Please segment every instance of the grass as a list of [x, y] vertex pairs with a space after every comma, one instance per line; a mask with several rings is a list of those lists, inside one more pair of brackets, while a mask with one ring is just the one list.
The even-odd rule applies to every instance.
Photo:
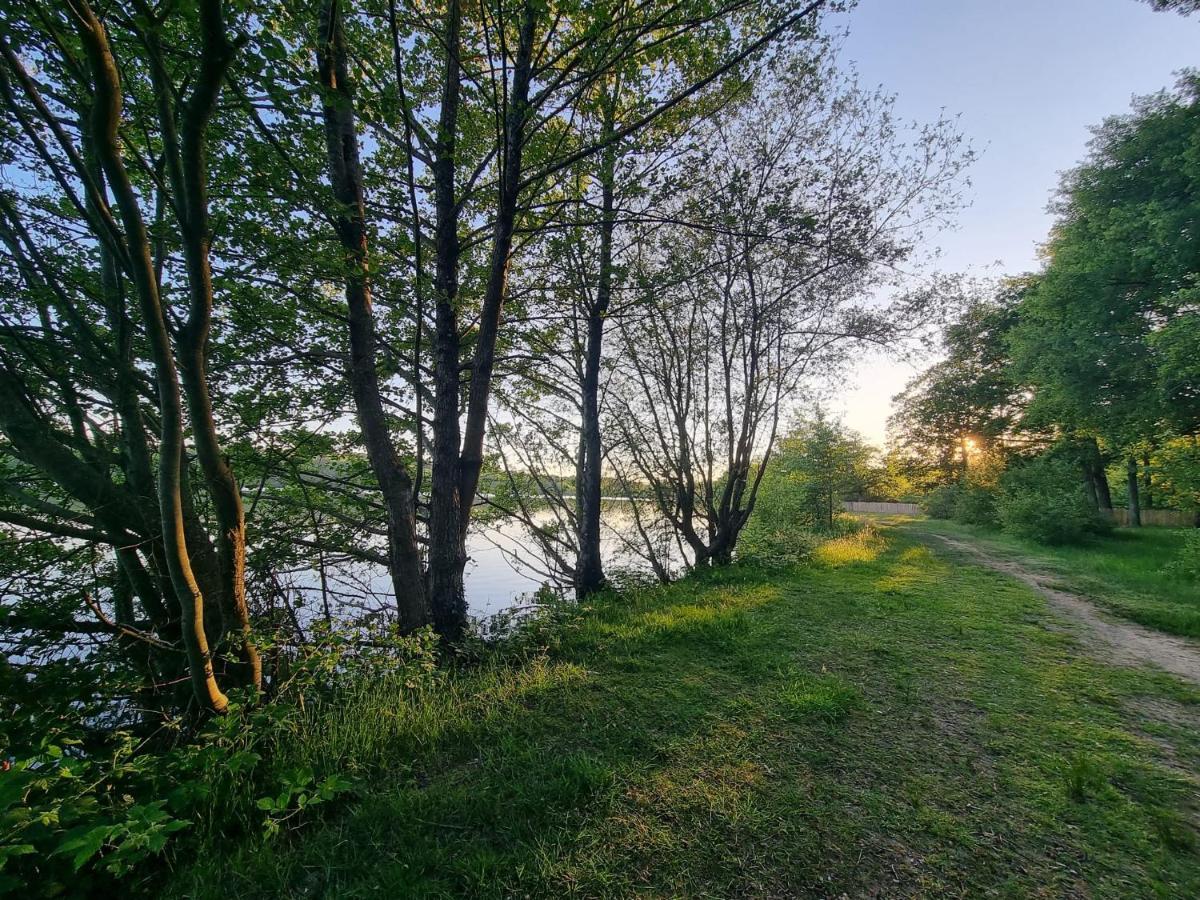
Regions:
[[1082, 593], [1118, 615], [1159, 631], [1200, 639], [1200, 580], [1172, 565], [1180, 557], [1188, 529], [1146, 528], [1118, 528], [1110, 536], [1098, 537], [1081, 546], [1050, 547], [992, 530], [938, 520], [917, 520], [904, 527], [954, 536], [968, 536], [996, 555], [1028, 560], [1054, 575], [1064, 588]]
[[213, 861], [179, 867], [171, 890], [192, 897], [584, 897], [1001, 896], [1175, 897], [1200, 895], [1195, 773], [1200, 765], [1200, 695], [1161, 674], [1111, 668], [1085, 657], [1026, 587], [987, 570], [949, 563], [901, 528], [886, 525], [881, 532], [827, 543], [809, 568], [774, 572], [738, 567], [595, 606], [554, 652], [521, 665], [455, 676], [442, 693], [406, 698], [391, 685], [365, 685], [329, 723], [303, 740], [364, 780], [354, 802], [271, 843], [200, 855]]

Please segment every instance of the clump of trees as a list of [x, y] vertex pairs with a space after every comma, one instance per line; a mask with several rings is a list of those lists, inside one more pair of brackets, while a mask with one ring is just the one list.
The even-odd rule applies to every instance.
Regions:
[[[781, 422], [801, 397], [804, 386], [829, 381], [862, 346], [893, 346], [924, 326], [933, 298], [926, 293], [901, 293], [891, 304], [867, 300], [872, 289], [889, 285], [895, 266], [909, 257], [924, 231], [945, 221], [956, 207], [961, 174], [970, 157], [951, 121], [935, 122], [914, 135], [897, 126], [890, 98], [838, 74], [829, 47], [820, 45], [773, 68], [769, 77], [679, 137], [661, 134], [653, 149], [677, 155], [670, 170], [644, 176], [646, 187], [626, 199], [608, 239], [603, 232], [595, 284], [565, 280], [555, 292], [541, 288], [532, 314], [557, 323], [531, 368], [545, 393], [514, 389], [504, 413], [511, 419], [499, 448], [511, 471], [542, 473], [519, 506], [559, 576], [584, 596], [604, 580], [598, 560], [597, 510], [586, 493], [599, 494], [587, 464], [589, 442], [599, 441], [600, 458], [625, 495], [640, 495], [653, 502], [633, 507], [635, 534], [627, 541], [661, 579], [671, 577], [660, 534], [690, 568], [728, 563], [757, 502], [762, 477], [769, 471]], [[625, 148], [622, 166], [657, 165], [644, 149]], [[554, 528], [537, 527], [533, 513], [548, 507], [555, 510]], [[564, 492], [554, 474], [574, 469], [576, 492]], [[606, 310], [598, 320], [589, 311], [596, 301]], [[579, 253], [579, 245], [558, 244], [566, 252]]]
[[[998, 487], [997, 514], [1007, 527], [1053, 540], [1078, 538], [1095, 531], [1114, 503], [1126, 505], [1129, 525], [1140, 525], [1143, 506], [1197, 509], [1200, 499], [1194, 488], [1200, 425], [1200, 373], [1193, 362], [1200, 339], [1196, 281], [1200, 274], [1200, 175], [1193, 150], [1200, 128], [1200, 80], [1185, 74], [1176, 90], [1138, 99], [1131, 113], [1110, 119], [1095, 130], [1089, 159], [1065, 175], [1054, 207], [1058, 218], [1045, 248], [1046, 263], [1042, 271], [1005, 282], [993, 297], [969, 303], [945, 335], [945, 357], [900, 393], [892, 425], [897, 445], [911, 457], [924, 462], [934, 484], [943, 485], [930, 499], [935, 511], [968, 519], [956, 506], [973, 491]], [[1011, 476], [987, 485], [987, 467], [1013, 467]], [[1024, 459], [1035, 454], [1049, 457], [1031, 464]]]

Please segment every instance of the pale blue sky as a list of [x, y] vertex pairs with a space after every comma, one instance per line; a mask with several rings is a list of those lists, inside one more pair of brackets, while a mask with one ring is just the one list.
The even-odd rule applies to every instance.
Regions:
[[[1131, 97], [1174, 85], [1174, 72], [1200, 65], [1200, 18], [1155, 12], [1148, 4], [1130, 0], [862, 0], [857, 8], [836, 20], [851, 29], [842, 57], [855, 63], [865, 85], [879, 84], [898, 95], [898, 111], [906, 118], [930, 120], [942, 111], [961, 115], [961, 127], [982, 156], [972, 169], [971, 207], [960, 215], [957, 230], [935, 238], [944, 252], [939, 269], [1016, 274], [1037, 267], [1036, 251], [1052, 221], [1045, 208], [1062, 172], [1085, 155], [1090, 126], [1128, 109]], [[891, 396], [921, 367], [873, 359], [860, 364], [853, 380], [858, 388], [833, 401], [831, 408], [869, 439], [882, 445]]]

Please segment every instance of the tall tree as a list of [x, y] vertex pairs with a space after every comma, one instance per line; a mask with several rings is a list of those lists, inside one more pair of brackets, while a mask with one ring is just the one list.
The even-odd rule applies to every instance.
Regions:
[[346, 255], [345, 296], [347, 301], [350, 351], [349, 378], [362, 429], [365, 449], [387, 509], [388, 567], [393, 583], [400, 628], [407, 633], [429, 623], [421, 558], [418, 551], [413, 480], [395, 444], [383, 403], [379, 377], [378, 345], [369, 270], [369, 246], [361, 166], [341, 2], [328, 0], [321, 7], [317, 54], [320, 83], [326, 94], [322, 106], [333, 194], [339, 209], [334, 215], [334, 226]]
[[943, 482], [966, 476], [972, 455], [1011, 437], [1020, 415], [1021, 389], [1012, 376], [1006, 337], [1016, 322], [1015, 307], [1024, 285], [1015, 281], [1004, 286], [992, 300], [972, 298], [954, 320], [942, 331], [944, 358], [913, 379], [893, 399], [894, 411], [888, 422], [893, 445], [911, 457], [936, 468]]
[[1028, 415], [1054, 423], [1066, 431], [1085, 431], [1099, 436], [1125, 456], [1133, 476], [1129, 481], [1131, 522], [1137, 524], [1137, 457], [1141, 443], [1155, 441], [1172, 416], [1178, 397], [1193, 392], [1174, 364], [1173, 335], [1185, 334], [1196, 313], [1194, 286], [1200, 267], [1200, 173], [1193, 148], [1200, 129], [1200, 81], [1193, 75], [1183, 77], [1177, 90], [1139, 99], [1130, 115], [1111, 118], [1096, 130], [1088, 160], [1065, 176], [1055, 209], [1059, 217], [1046, 249], [1047, 265], [1022, 301], [1012, 345], [1017, 377], [1034, 388]]
[[[644, 300], [637, 313], [620, 319], [621, 352], [610, 417], [622, 438], [617, 454], [629, 477], [648, 484], [661, 513], [687, 546], [694, 566], [727, 563], [753, 508], [781, 419], [805, 386], [835, 375], [856, 346], [893, 344], [926, 316], [925, 298], [905, 297], [888, 307], [864, 300], [868, 287], [882, 284], [882, 273], [906, 257], [921, 226], [954, 208], [957, 179], [965, 160], [954, 128], [945, 122], [927, 128], [909, 145], [895, 133], [887, 97], [863, 91], [808, 60], [793, 63], [716, 121], [679, 175], [676, 207], [662, 215], [670, 224], [639, 243], [635, 272]], [[688, 227], [713, 207], [721, 212], [700, 228]]]

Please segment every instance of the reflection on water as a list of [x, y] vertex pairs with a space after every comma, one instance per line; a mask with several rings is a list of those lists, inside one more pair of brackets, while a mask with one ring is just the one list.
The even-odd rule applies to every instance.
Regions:
[[[523, 597], [536, 591], [550, 579], [548, 575], [553, 569], [544, 558], [538, 541], [531, 536], [528, 526], [514, 519], [502, 519], [496, 522], [474, 525], [468, 539], [468, 563], [464, 578], [466, 596], [471, 614], [481, 619], [511, 607]], [[629, 501], [615, 499], [605, 501], [602, 512], [601, 552], [607, 570], [650, 572], [651, 567], [642, 554], [643, 540], [637, 530]], [[656, 551], [662, 563], [674, 572], [681, 558], [680, 549], [670, 541], [664, 528], [654, 528]], [[544, 510], [533, 514], [534, 524], [540, 526], [552, 525], [556, 518], [550, 510]], [[643, 525], [650, 531], [650, 525], [645, 520], [651, 511], [643, 506]]]
[[[475, 618], [484, 618], [515, 606], [552, 579], [546, 574], [553, 570], [542, 554], [541, 546], [524, 523], [509, 518], [473, 524], [467, 540], [468, 563], [463, 577], [469, 611]], [[295, 572], [289, 588], [304, 604], [304, 618], [319, 617], [327, 604], [334, 618], [392, 608], [391, 581], [384, 567], [356, 562], [342, 562], [325, 567], [323, 582], [320, 571]], [[639, 551], [643, 544], [630, 509], [630, 501], [607, 500], [603, 509], [601, 549], [607, 571], [652, 571]], [[656, 552], [664, 565], [675, 574], [683, 557], [662, 527], [654, 529]], [[534, 524], [544, 526], [554, 523], [554, 514], [546, 509], [533, 515]]]

